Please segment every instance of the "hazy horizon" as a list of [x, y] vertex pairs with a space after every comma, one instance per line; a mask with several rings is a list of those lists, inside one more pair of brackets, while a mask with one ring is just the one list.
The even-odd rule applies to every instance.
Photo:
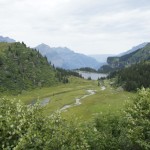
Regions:
[[0, 28], [0, 35], [5, 37], [7, 36], [16, 40], [17, 41], [24, 41], [29, 47], [34, 47], [42, 43], [44, 43], [52, 47], [67, 47], [74, 51], [78, 53], [82, 53], [87, 55], [94, 54], [118, 54], [130, 49], [135, 46], [144, 42], [149, 42], [150, 36], [150, 22], [149, 18], [150, 14], [150, 0], [139, 0], [141, 1], [133, 0], [111, 0], [113, 1], [105, 0], [43, 0], [45, 1], [37, 0], [0, 0], [0, 21], [1, 19]]

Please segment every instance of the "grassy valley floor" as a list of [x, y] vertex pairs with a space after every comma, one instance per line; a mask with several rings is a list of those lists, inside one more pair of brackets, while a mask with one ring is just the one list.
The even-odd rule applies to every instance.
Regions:
[[63, 107], [66, 105], [72, 105], [76, 103], [75, 99], [79, 99], [84, 96], [89, 94], [87, 90], [92, 90], [96, 91], [94, 95], [90, 95], [80, 100], [81, 104], [67, 109], [66, 110], [61, 112], [61, 113], [65, 119], [70, 120], [74, 118], [75, 117], [82, 121], [88, 121], [94, 116], [99, 113], [118, 113], [119, 115], [119, 110], [121, 110], [124, 106], [124, 102], [136, 94], [127, 92], [111, 87], [108, 80], [105, 80], [104, 85], [100, 86], [98, 86], [98, 81], [86, 80], [78, 78], [72, 77], [71, 77], [68, 84], [63, 84], [52, 87], [47, 88], [37, 89], [30, 91], [25, 91], [21, 94], [17, 96], [5, 95], [1, 95], [4, 97], [20, 99], [22, 101], [26, 104], [30, 104], [37, 100], [38, 99], [40, 103], [44, 101], [45, 99], [48, 100], [48, 101], [44, 107], [44, 111], [45, 115], [50, 115], [58, 110], [58, 111]]

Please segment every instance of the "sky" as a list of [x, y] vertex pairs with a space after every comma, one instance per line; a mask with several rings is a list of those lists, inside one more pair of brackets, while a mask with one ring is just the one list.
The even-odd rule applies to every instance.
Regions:
[[130, 49], [135, 46], [144, 42], [150, 42], [150, 0], [0, 0], [0, 35], [7, 36], [16, 40], [17, 41], [24, 41], [29, 47], [34, 47], [42, 43], [44, 43], [52, 47], [59, 47], [57, 46], [67, 47], [77, 52], [87, 54], [117, 54], [125, 51]]

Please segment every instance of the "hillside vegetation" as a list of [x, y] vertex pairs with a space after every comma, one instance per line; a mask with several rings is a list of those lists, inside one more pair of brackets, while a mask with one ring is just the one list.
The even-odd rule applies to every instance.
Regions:
[[124, 55], [120, 57], [108, 57], [107, 61], [110, 66], [115, 67], [124, 67], [129, 66], [133, 64], [138, 63], [145, 60], [150, 60], [150, 44], [149, 42], [146, 46], [131, 53]]
[[[29, 48], [23, 43], [16, 42], [18, 43], [0, 43], [0, 149], [29, 150], [27, 149], [61, 150], [150, 150], [150, 144], [150, 89], [144, 89], [150, 86], [150, 60], [150, 44], [148, 44], [143, 48], [126, 55], [120, 57], [116, 57], [110, 61], [110, 65], [104, 67], [109, 71], [116, 71], [109, 75], [110, 80], [105, 80], [101, 79], [97, 81], [84, 79], [76, 72], [59, 68], [55, 68], [38, 50]], [[141, 88], [137, 93], [124, 91], [123, 88], [126, 90], [131, 91], [137, 90], [137, 88]], [[92, 68], [82, 68], [83, 70], [94, 71]], [[112, 87], [113, 83], [120, 88]]]
[[92, 73], [95, 72], [97, 73], [97, 70], [94, 69], [89, 67], [84, 67], [82, 68], [77, 69], [75, 70], [79, 71], [92, 72]]
[[23, 43], [0, 43], [0, 92], [9, 91], [13, 92], [11, 93], [16, 93], [24, 91], [22, 90], [32, 89], [38, 87], [49, 86], [54, 85], [58, 80], [55, 76], [55, 71], [53, 67], [49, 64], [46, 57], [44, 57], [37, 51], [28, 47]]
[[115, 84], [118, 86], [123, 86], [124, 89], [128, 91], [135, 91], [139, 88], [140, 89], [141, 87], [145, 87], [146, 88], [150, 87], [150, 61], [146, 62], [144, 62], [133, 65], [127, 68], [122, 69], [118, 71], [111, 73], [109, 77], [112, 78], [116, 77]]
[[24, 105], [21, 103], [11, 99], [11, 100], [4, 98], [0, 98], [0, 130], [0, 149], [10, 149], [21, 150], [31, 149], [70, 150], [118, 150], [116, 149], [125, 150], [149, 150], [150, 146], [150, 133], [149, 135], [150, 127], [150, 117], [149, 119], [150, 111], [150, 90], [141, 89], [143, 90], [139, 91], [135, 99], [131, 102], [126, 104], [126, 108], [121, 112], [119, 116], [111, 114], [105, 115], [99, 114], [91, 123], [85, 124], [79, 124], [77, 121], [67, 122], [58, 115], [54, 114], [47, 117], [43, 115], [43, 108], [38, 105], [31, 106], [29, 105]]
[[102, 66], [99, 70], [101, 72], [112, 72], [112, 71], [120, 69], [131, 66], [131, 65], [142, 62], [143, 61], [145, 61], [150, 60], [150, 43], [147, 44], [147, 45], [142, 48], [128, 54], [124, 55], [120, 57], [108, 57], [107, 61], [108, 65], [106, 65]]

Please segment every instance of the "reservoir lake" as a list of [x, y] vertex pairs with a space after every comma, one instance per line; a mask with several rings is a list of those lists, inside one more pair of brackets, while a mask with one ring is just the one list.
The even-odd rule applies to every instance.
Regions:
[[92, 80], [97, 80], [98, 78], [107, 77], [107, 74], [98, 73], [90, 72], [81, 71], [77, 71], [81, 76], [82, 74], [82, 77], [86, 78], [84, 79], [88, 79], [90, 76]]

